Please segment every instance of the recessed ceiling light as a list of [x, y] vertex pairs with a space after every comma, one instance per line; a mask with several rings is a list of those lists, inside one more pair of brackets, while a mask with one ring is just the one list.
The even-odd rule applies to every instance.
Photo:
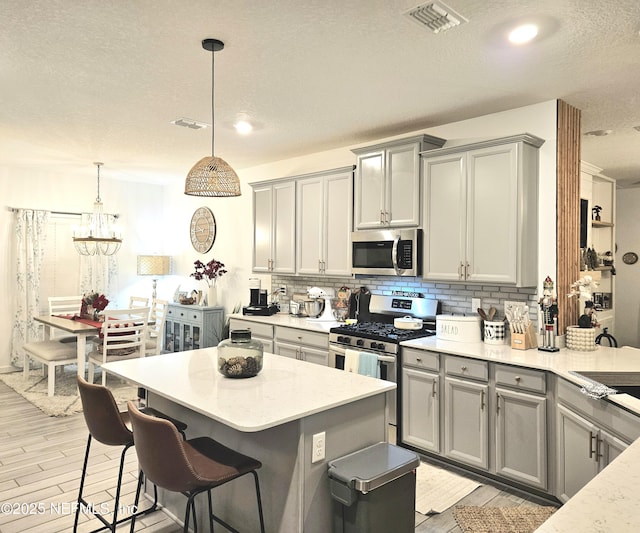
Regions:
[[602, 136], [606, 136], [612, 133], [612, 130], [591, 130], [593, 131], [585, 132], [584, 135], [587, 136], [595, 136], [597, 137]]
[[241, 134], [245, 135], [249, 133], [253, 130], [253, 128], [252, 124], [245, 120], [238, 120], [234, 125], [234, 127], [239, 134]]
[[509, 41], [514, 44], [524, 44], [529, 42], [537, 36], [538, 32], [538, 27], [533, 24], [526, 24], [519, 26], [510, 32], [509, 37]]

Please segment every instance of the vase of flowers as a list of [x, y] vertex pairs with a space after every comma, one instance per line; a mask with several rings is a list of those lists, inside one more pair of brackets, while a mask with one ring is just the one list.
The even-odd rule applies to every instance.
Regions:
[[99, 319], [99, 313], [105, 309], [109, 303], [109, 300], [102, 294], [95, 292], [91, 292], [83, 296], [81, 308], [81, 314], [83, 317], [98, 321]]
[[598, 283], [594, 281], [591, 275], [585, 275], [570, 286], [569, 298], [576, 296], [584, 300], [585, 309], [583, 313], [579, 318], [577, 326], [567, 326], [565, 345], [568, 349], [580, 351], [592, 351], [596, 349], [595, 338], [595, 330], [599, 325], [596, 318], [595, 309], [592, 299], [593, 291], [598, 287]]
[[215, 259], [213, 259], [205, 264], [199, 260], [194, 261], [194, 272], [189, 275], [197, 280], [205, 280], [208, 286], [207, 301], [209, 306], [215, 306], [217, 303], [217, 279], [227, 273], [224, 263], [223, 263]]

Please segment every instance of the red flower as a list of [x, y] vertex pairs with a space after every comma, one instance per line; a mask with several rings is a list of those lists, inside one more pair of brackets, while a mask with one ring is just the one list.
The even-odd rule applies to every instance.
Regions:
[[199, 259], [194, 262], [195, 271], [189, 275], [197, 280], [205, 280], [210, 287], [212, 285], [211, 280], [213, 280], [213, 285], [215, 285], [217, 279], [226, 273], [225, 265], [217, 260], [213, 259], [205, 265]]
[[104, 295], [93, 292], [83, 297], [83, 307], [88, 306], [92, 307], [98, 311], [102, 311], [106, 308], [109, 303], [109, 301]]

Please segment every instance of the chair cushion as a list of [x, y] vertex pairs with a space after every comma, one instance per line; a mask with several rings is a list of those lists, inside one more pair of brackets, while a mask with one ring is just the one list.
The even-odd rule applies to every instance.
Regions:
[[40, 341], [27, 343], [23, 345], [24, 351], [45, 361], [76, 360], [77, 358], [77, 343], [62, 343], [56, 340], [49, 340], [47, 341]]

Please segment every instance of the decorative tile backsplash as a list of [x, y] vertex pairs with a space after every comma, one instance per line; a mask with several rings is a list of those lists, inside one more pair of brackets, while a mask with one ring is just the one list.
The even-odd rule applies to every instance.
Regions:
[[497, 308], [497, 318], [504, 318], [504, 301], [520, 301], [527, 302], [531, 321], [536, 325], [538, 321], [538, 301], [536, 287], [521, 288], [487, 285], [443, 283], [428, 283], [417, 277], [401, 277], [385, 276], [349, 278], [307, 277], [272, 275], [272, 291], [283, 285], [287, 285], [287, 296], [279, 296], [282, 310], [288, 309], [288, 304], [293, 294], [305, 294], [309, 287], [319, 287], [336, 291], [343, 286], [351, 288], [366, 287], [374, 294], [390, 294], [394, 291], [421, 293], [427, 298], [438, 299], [441, 303], [441, 313], [446, 314], [477, 314], [476, 309], [472, 309], [471, 298], [481, 298], [485, 312], [491, 306]]

